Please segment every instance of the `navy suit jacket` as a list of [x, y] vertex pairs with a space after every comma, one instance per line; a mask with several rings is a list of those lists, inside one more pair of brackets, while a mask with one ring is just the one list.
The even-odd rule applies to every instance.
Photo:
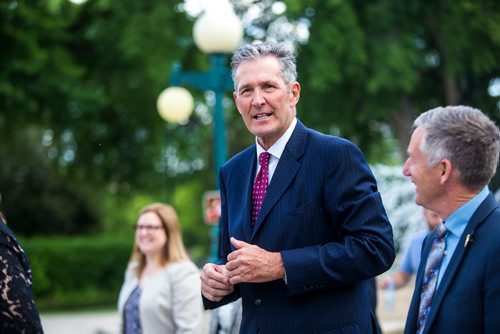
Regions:
[[229, 241], [231, 236], [272, 252], [281, 252], [286, 273], [287, 283], [283, 279], [265, 283], [240, 283], [235, 288], [235, 292], [217, 303], [204, 299], [205, 308], [213, 308], [242, 297], [243, 307], [241, 333], [371, 333], [375, 331], [374, 317], [368, 295], [368, 279], [389, 269], [395, 257], [392, 235], [392, 228], [387, 218], [375, 180], [360, 150], [347, 140], [322, 134], [307, 128], [299, 121], [283, 152], [271, 181], [255, 226], [251, 227], [250, 215], [252, 186], [257, 162], [255, 145], [237, 154], [220, 169], [220, 184], [222, 211], [220, 221], [220, 243], [221, 263], [226, 263], [228, 254], [234, 250]]
[[[466, 227], [435, 294], [425, 328], [423, 333], [452, 333], [456, 334], [481, 333], [500, 333], [500, 207], [491, 192], [472, 216]], [[416, 279], [416, 284], [405, 327], [405, 334], [416, 333], [422, 281], [425, 269], [425, 261], [421, 261]], [[435, 238], [435, 231], [425, 239], [422, 250], [422, 259], [426, 259], [430, 250], [432, 242]], [[470, 241], [466, 244], [467, 234]]]

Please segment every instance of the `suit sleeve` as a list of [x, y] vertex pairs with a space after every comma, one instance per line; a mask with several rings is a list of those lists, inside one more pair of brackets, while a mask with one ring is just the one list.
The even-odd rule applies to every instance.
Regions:
[[500, 244], [496, 243], [495, 250], [489, 254], [487, 269], [484, 282], [485, 282], [485, 287], [484, 291], [485, 295], [484, 301], [485, 333], [497, 333], [500, 326], [500, 318], [498, 313], [500, 309]]
[[326, 154], [323, 162], [327, 169], [325, 176], [323, 192], [324, 204], [326, 213], [325, 222], [310, 222], [310, 224], [338, 224], [339, 234], [326, 243], [318, 244], [302, 248], [286, 250], [281, 252], [287, 277], [288, 290], [291, 295], [352, 284], [371, 278], [389, 269], [395, 258], [392, 233], [392, 228], [389, 222], [373, 175], [361, 151], [355, 146], [347, 141], [342, 141], [340, 145]]
[[[231, 251], [231, 247], [229, 239], [229, 230], [227, 216], [228, 218], [227, 209], [227, 201], [226, 188], [224, 182], [222, 171], [219, 171], [219, 179], [221, 199], [221, 213], [219, 223], [219, 259], [218, 264], [225, 264], [227, 261], [227, 257]], [[238, 286], [235, 286], [235, 291], [218, 302], [214, 302], [209, 300], [203, 296], [203, 304], [205, 309], [214, 309], [221, 306], [229, 303], [238, 299], [239, 297]]]

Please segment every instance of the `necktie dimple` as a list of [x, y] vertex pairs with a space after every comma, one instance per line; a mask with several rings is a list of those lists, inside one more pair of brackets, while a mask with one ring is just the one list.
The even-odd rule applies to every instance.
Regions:
[[427, 260], [422, 284], [422, 288], [420, 297], [419, 314], [417, 326], [417, 333], [422, 333], [428, 316], [430, 312], [433, 298], [435, 292], [441, 264], [442, 262], [445, 251], [445, 235], [447, 230], [445, 224], [441, 223], [436, 229], [436, 237], [432, 244]]
[[252, 198], [252, 203], [251, 222], [252, 226], [254, 226], [261, 208], [267, 189], [268, 185], [269, 173], [269, 164], [270, 154], [267, 152], [262, 152], [259, 156], [260, 169], [254, 181], [253, 187]]

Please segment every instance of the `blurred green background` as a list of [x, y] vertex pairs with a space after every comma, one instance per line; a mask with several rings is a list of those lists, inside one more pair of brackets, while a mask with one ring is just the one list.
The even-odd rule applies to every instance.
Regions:
[[[169, 202], [178, 210], [185, 242], [194, 260], [201, 266], [209, 255], [209, 227], [202, 221], [202, 193], [216, 188], [212, 139], [211, 95], [191, 90], [196, 100], [195, 111], [186, 125], [166, 124], [156, 112], [156, 98], [165, 87], [174, 61], [179, 61], [184, 70], [206, 70], [210, 59], [195, 47], [192, 38], [192, 26], [199, 12], [199, 1], [149, 0], [52, 0], [10, 1], [0, 2], [0, 178], [1, 208], [24, 247], [32, 265], [35, 298], [41, 310], [115, 304], [133, 239], [132, 226], [141, 207], [153, 201]], [[404, 160], [411, 122], [421, 112], [440, 105], [461, 104], [475, 106], [500, 123], [500, 2], [493, 0], [378, 0], [293, 0], [283, 1], [231, 0], [236, 13], [242, 19], [246, 42], [269, 39], [290, 44], [296, 51], [302, 92], [297, 115], [307, 125], [323, 132], [347, 137], [362, 149], [371, 164], [400, 165]], [[228, 92], [225, 104], [229, 157], [252, 143], [254, 139], [246, 130]], [[491, 187], [496, 190], [500, 183], [498, 173]]]

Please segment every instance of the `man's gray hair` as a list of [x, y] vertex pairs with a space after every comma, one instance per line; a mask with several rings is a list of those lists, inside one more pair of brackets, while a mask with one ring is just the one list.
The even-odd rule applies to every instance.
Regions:
[[422, 128], [426, 131], [420, 148], [427, 158], [427, 162], [433, 166], [443, 159], [450, 160], [454, 168], [458, 171], [461, 182], [470, 189], [478, 190], [488, 184], [496, 171], [499, 159], [500, 145], [500, 132], [495, 123], [479, 110], [468, 106], [447, 106], [433, 109], [423, 113], [414, 121], [413, 128]]
[[281, 75], [286, 85], [289, 85], [293, 83], [297, 80], [296, 59], [292, 51], [281, 45], [269, 41], [257, 44], [247, 44], [240, 47], [233, 54], [231, 61], [231, 72], [235, 90], [237, 89], [238, 82], [237, 84], [236, 76], [238, 68], [242, 63], [264, 57], [269, 56], [273, 56], [277, 58], [281, 68]]

